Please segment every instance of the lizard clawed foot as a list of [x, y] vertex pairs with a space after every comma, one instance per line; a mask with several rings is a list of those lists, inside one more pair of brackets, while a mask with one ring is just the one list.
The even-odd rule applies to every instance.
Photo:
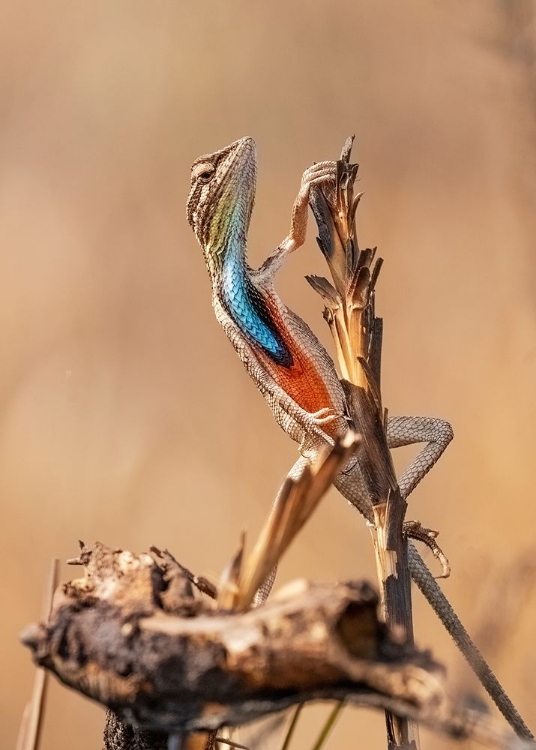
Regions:
[[[307, 457], [308, 452], [314, 445], [315, 440], [311, 437], [319, 438], [329, 445], [334, 446], [334, 438], [329, 434], [325, 432], [323, 428], [325, 425], [338, 420], [345, 419], [344, 413], [335, 411], [330, 407], [324, 407], [315, 412], [307, 413], [305, 419], [301, 421], [301, 425], [304, 431], [299, 446], [299, 451], [302, 456]], [[355, 464], [355, 457], [352, 458]]]
[[325, 407], [311, 414], [311, 416], [318, 424], [325, 424], [330, 422], [336, 419], [344, 417], [344, 414], [341, 412], [334, 412], [332, 408], [328, 407]]
[[419, 521], [405, 521], [403, 527], [404, 534], [407, 538], [422, 542], [431, 550], [433, 554], [440, 562], [442, 569], [442, 575], [435, 578], [449, 578], [451, 571], [449, 561], [436, 541], [439, 532], [431, 529], [424, 528]]
[[335, 183], [337, 174], [337, 161], [324, 161], [315, 163], [304, 171], [302, 178], [302, 187], [309, 187], [314, 184], [318, 184], [324, 182], [331, 182]]

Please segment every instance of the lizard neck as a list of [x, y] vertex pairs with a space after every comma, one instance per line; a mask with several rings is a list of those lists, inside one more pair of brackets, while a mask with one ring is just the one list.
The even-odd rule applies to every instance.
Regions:
[[252, 139], [246, 137], [215, 153], [199, 157], [192, 166], [192, 183], [187, 205], [187, 217], [203, 249], [206, 263], [212, 282], [214, 295], [238, 327], [245, 338], [274, 364], [283, 368], [291, 368], [295, 361], [281, 327], [270, 310], [268, 298], [246, 261], [246, 240], [255, 196], [256, 168], [256, 149]]
[[216, 290], [225, 308], [248, 340], [267, 354], [274, 363], [285, 368], [293, 367], [293, 358], [291, 352], [275, 322], [262, 289], [256, 284], [246, 260], [246, 237], [236, 237], [229, 240], [225, 251], [222, 255], [223, 259]]

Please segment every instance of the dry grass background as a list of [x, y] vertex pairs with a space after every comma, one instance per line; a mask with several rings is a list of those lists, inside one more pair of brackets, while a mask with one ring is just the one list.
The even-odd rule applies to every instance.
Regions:
[[[205, 574], [217, 574], [233, 550], [242, 527], [256, 533], [296, 449], [276, 426], [211, 314], [208, 278], [184, 213], [191, 160], [248, 133], [258, 139], [261, 177], [251, 233], [251, 259], [256, 264], [286, 235], [290, 209], [303, 169], [314, 160], [335, 157], [347, 135], [355, 130], [365, 199], [360, 210], [361, 243], [378, 245], [386, 262], [379, 285], [378, 308], [385, 318], [384, 399], [392, 413], [436, 414], [452, 420], [456, 436], [443, 461], [411, 499], [410, 515], [438, 529], [455, 571], [444, 587], [472, 631], [505, 615], [502, 571], [534, 556], [534, 449], [536, 433], [535, 205], [536, 191], [535, 11], [532, 0], [326, 2], [139, 2], [22, 2], [3, 7], [0, 80], [0, 343], [0, 459], [2, 634], [0, 648], [1, 747], [11, 747], [34, 673], [28, 655], [17, 642], [18, 629], [37, 617], [49, 558], [74, 555], [78, 537], [143, 551], [152, 543], [170, 547], [187, 566]], [[334, 493], [322, 506], [281, 569], [281, 582], [297, 575], [326, 580], [374, 574], [370, 539], [358, 516]], [[533, 642], [536, 601], [526, 589], [503, 646], [486, 636], [498, 672], [533, 728], [536, 661]], [[103, 711], [53, 683], [42, 750], [100, 748]], [[323, 267], [312, 236], [279, 279], [281, 295], [329, 341], [318, 300], [301, 277]], [[473, 689], [474, 684], [435, 619], [416, 593], [416, 638], [448, 663], [454, 683]], [[347, 711], [330, 746], [383, 747], [383, 717], [372, 713]], [[302, 748], [324, 713], [316, 709], [300, 732]]]

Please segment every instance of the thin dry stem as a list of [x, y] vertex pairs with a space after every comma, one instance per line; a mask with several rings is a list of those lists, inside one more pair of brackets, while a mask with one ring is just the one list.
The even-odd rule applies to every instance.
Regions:
[[[324, 317], [328, 321], [335, 344], [339, 367], [344, 379], [348, 381], [350, 415], [364, 433], [363, 465], [368, 469], [365, 473], [379, 481], [371, 483], [370, 499], [373, 521], [372, 531], [377, 571], [381, 594], [381, 608], [387, 624], [401, 626], [408, 641], [413, 642], [411, 607], [411, 587], [402, 527], [406, 506], [399, 493], [384, 430], [385, 417], [381, 401], [379, 363], [381, 351], [381, 324], [374, 316], [374, 289], [381, 261], [372, 266], [376, 250], [359, 250], [355, 225], [355, 214], [361, 195], [353, 196], [353, 186], [358, 167], [349, 163], [351, 138], [345, 145], [338, 165], [336, 186], [331, 194], [318, 187], [314, 190], [311, 203], [320, 231], [319, 244], [330, 269], [333, 286], [327, 280], [316, 277], [308, 280], [326, 303]], [[386, 712], [389, 748], [417, 747], [417, 734], [407, 719], [400, 719]]]
[[[44, 709], [48, 684], [48, 672], [43, 668], [37, 667], [30, 701], [25, 707], [21, 721], [17, 741], [16, 750], [38, 750], [44, 714]], [[50, 565], [49, 572], [44, 589], [42, 612], [43, 620], [48, 620], [52, 607], [54, 592], [58, 585], [59, 569], [59, 559], [53, 559]]]

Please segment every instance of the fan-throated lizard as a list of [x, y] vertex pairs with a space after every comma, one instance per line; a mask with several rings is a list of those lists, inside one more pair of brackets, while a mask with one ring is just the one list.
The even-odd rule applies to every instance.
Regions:
[[[249, 374], [268, 403], [277, 422], [290, 437], [300, 444], [300, 457], [289, 474], [298, 474], [305, 462], [314, 460], [321, 448], [348, 429], [345, 396], [332, 359], [305, 322], [283, 304], [274, 287], [274, 277], [287, 255], [305, 243], [310, 187], [335, 180], [336, 161], [322, 161], [304, 171], [300, 189], [293, 208], [289, 234], [258, 270], [252, 269], [246, 259], [247, 237], [255, 195], [257, 163], [255, 142], [247, 136], [219, 151], [199, 157], [192, 166], [190, 191], [187, 204], [187, 217], [203, 250], [212, 285], [212, 301], [215, 314]], [[408, 553], [411, 576], [430, 604], [496, 704], [519, 735], [530, 739], [532, 735], [471, 639], [414, 545], [409, 542]], [[439, 419], [416, 417], [393, 417], [387, 421], [387, 439], [390, 448], [422, 442], [427, 444], [398, 481], [402, 497], [406, 497], [433, 466], [453, 437], [449, 423]], [[358, 454], [353, 463], [340, 474], [335, 485], [344, 497], [371, 521]]]

